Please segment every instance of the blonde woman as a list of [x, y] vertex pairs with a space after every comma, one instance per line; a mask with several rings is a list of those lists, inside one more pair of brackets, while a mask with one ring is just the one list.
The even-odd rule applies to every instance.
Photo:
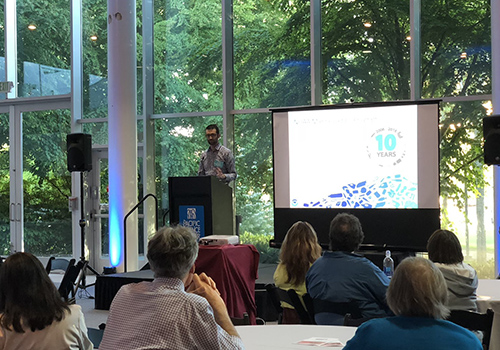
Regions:
[[[300, 297], [306, 293], [305, 278], [306, 274], [313, 262], [320, 257], [322, 249], [318, 242], [317, 235], [313, 227], [308, 222], [298, 221], [290, 227], [281, 246], [280, 257], [280, 261], [274, 274], [274, 281], [276, 286], [284, 290], [294, 289]], [[301, 323], [297, 313], [293, 307], [286, 303], [282, 303], [283, 311], [282, 323], [288, 324]]]

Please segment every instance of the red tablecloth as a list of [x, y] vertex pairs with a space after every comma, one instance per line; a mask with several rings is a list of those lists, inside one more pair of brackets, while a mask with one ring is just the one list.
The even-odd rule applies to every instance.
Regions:
[[200, 273], [204, 272], [214, 280], [221, 295], [227, 306], [230, 317], [242, 318], [244, 312], [247, 312], [252, 323], [255, 324], [256, 311], [257, 311], [255, 299], [255, 282], [258, 276], [259, 253], [253, 245], [224, 245], [220, 246], [199, 246], [199, 253], [196, 263], [196, 273]]

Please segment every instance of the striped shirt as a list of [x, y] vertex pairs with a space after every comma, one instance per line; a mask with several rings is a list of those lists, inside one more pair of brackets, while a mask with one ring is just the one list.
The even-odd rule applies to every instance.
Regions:
[[223, 181], [228, 183], [236, 179], [237, 175], [235, 168], [235, 160], [231, 150], [219, 144], [218, 143], [214, 150], [210, 147], [202, 153], [199, 166], [198, 175], [203, 175], [216, 176], [215, 168], [217, 167], [221, 168], [222, 172], [226, 177]]
[[175, 350], [194, 349], [204, 350], [233, 349], [245, 349], [240, 338], [229, 334], [216, 323], [213, 312], [207, 300], [200, 296], [185, 292], [182, 280], [174, 278], [157, 278], [152, 282], [144, 282], [125, 285], [119, 290], [112, 303], [102, 342], [99, 349], [108, 350], [169, 349]]

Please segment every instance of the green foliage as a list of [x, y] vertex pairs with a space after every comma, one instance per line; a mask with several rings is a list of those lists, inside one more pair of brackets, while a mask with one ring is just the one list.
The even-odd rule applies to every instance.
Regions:
[[240, 235], [240, 244], [249, 244], [254, 245], [260, 254], [260, 263], [278, 263], [279, 259], [279, 249], [269, 247], [269, 240], [274, 237], [264, 234], [260, 233], [251, 233], [246, 231]]
[[240, 115], [235, 120], [236, 166], [238, 173], [235, 189], [237, 214], [242, 216], [241, 231], [257, 232], [265, 234], [273, 234], [273, 189], [271, 120], [271, 114], [262, 114], [260, 115]]
[[205, 127], [210, 124], [214, 123], [222, 125], [221, 117], [193, 117], [191, 118], [165, 118], [161, 120], [157, 120], [155, 124], [156, 150], [156, 175], [157, 193], [161, 194], [160, 202], [163, 209], [168, 208], [168, 177], [175, 176], [196, 176], [198, 172], [199, 161], [201, 154], [208, 146], [205, 136]]
[[[66, 136], [70, 131], [70, 118], [69, 111], [56, 111], [49, 111], [23, 113], [23, 157], [24, 221], [25, 249], [35, 254], [42, 255], [52, 254], [57, 255], [66, 255], [72, 253], [72, 233], [71, 216], [68, 210], [68, 198], [71, 194], [71, 176], [67, 170], [66, 155]], [[6, 253], [10, 252], [10, 230], [9, 215], [10, 191], [9, 154], [7, 145], [9, 140], [8, 131], [9, 123], [0, 123], [0, 139], [2, 141], [0, 157], [0, 252]]]
[[495, 266], [494, 259], [490, 259], [489, 261], [483, 262], [482, 263], [475, 260], [469, 261], [464, 261], [467, 263], [471, 265], [476, 271], [478, 275], [478, 278], [483, 279], [492, 279], [496, 278], [495, 273]]
[[[18, 39], [17, 38], [19, 69], [19, 96], [43, 96], [70, 92], [70, 76], [69, 71], [71, 64], [70, 57], [70, 7], [67, 1], [59, 0], [44, 2], [29, 0], [19, 0], [17, 4]], [[33, 30], [28, 29], [29, 24], [34, 24], [37, 28]], [[43, 76], [42, 80], [38, 80], [38, 75]], [[34, 69], [38, 70], [34, 75]]]
[[165, 2], [155, 2], [155, 19], [154, 23], [155, 41], [154, 49], [155, 69], [155, 113], [188, 112], [218, 110], [222, 109], [222, 92], [221, 23], [220, 19], [221, 5], [220, 0], [190, 1], [169, 0]]
[[[395, 0], [322, 0], [322, 86], [324, 103], [401, 100], [410, 98], [409, 2]], [[310, 104], [310, 1], [270, 0], [234, 0], [234, 88], [236, 109]], [[155, 83], [154, 96], [155, 113], [173, 113], [222, 110], [222, 29], [220, 0], [168, 0], [154, 2], [154, 68]], [[445, 96], [465, 96], [491, 93], [490, 4], [488, 0], [444, 2], [422, 1], [421, 59], [422, 79], [422, 98], [439, 98]], [[26, 246], [36, 252], [64, 252], [70, 249], [71, 239], [67, 198], [70, 192], [70, 178], [65, 168], [65, 136], [70, 130], [68, 112], [27, 113], [23, 114]], [[271, 117], [267, 114], [235, 115], [234, 135], [236, 164], [238, 175], [235, 185], [237, 213], [242, 216], [242, 240], [254, 241], [262, 255], [261, 260], [277, 261], [278, 251], [267, 246], [273, 231], [273, 185]], [[486, 184], [481, 156], [481, 120], [485, 113], [479, 102], [441, 104], [440, 154], [441, 194], [463, 209], [470, 194], [480, 198]], [[19, 62], [33, 62], [59, 76], [60, 86], [47, 86], [47, 91], [69, 89], [70, 80], [64, 76], [70, 68], [70, 7], [67, 1], [38, 2], [31, 0], [18, 0], [19, 47], [18, 56]], [[203, 129], [210, 123], [222, 124], [222, 116], [167, 118], [155, 121], [156, 181], [163, 208], [167, 207], [167, 177], [196, 175], [200, 154], [207, 147]], [[107, 112], [107, 2], [102, 0], [90, 0], [83, 3], [84, 113], [86, 117], [106, 118]], [[9, 139], [8, 119], [2, 118], [0, 129], [0, 252], [8, 248], [9, 232], [9, 152], [1, 148]], [[93, 135], [94, 143], [107, 144], [107, 124], [97, 123], [83, 126]], [[22, 95], [48, 94], [28, 87], [28, 72], [21, 63], [20, 80]], [[142, 59], [141, 4], [137, 1], [138, 27], [138, 61]], [[442, 222], [447, 226], [452, 225], [444, 208]], [[33, 32], [25, 28], [31, 21], [39, 27]], [[93, 33], [98, 36], [96, 41], [88, 40]]]

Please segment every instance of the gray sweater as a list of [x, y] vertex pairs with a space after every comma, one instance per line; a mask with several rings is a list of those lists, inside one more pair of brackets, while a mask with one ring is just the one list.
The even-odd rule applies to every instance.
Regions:
[[437, 263], [436, 265], [442, 272], [447, 284], [448, 292], [448, 307], [452, 310], [462, 310], [477, 311], [476, 298], [476, 291], [478, 284], [478, 279], [476, 271], [469, 265], [462, 263], [453, 265], [449, 265]]

